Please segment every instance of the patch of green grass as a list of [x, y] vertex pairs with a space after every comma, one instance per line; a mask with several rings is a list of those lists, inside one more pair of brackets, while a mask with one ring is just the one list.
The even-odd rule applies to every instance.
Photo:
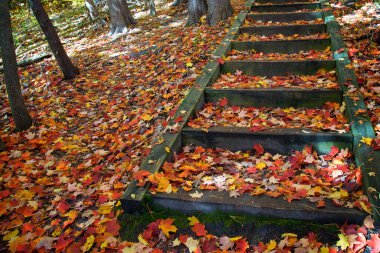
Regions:
[[280, 239], [283, 233], [295, 233], [301, 237], [306, 236], [310, 232], [317, 233], [319, 241], [332, 243], [336, 242], [338, 232], [340, 227], [335, 224], [319, 224], [307, 221], [284, 219], [280, 219], [269, 217], [260, 217], [229, 213], [218, 211], [210, 213], [204, 213], [196, 212], [191, 215], [185, 214], [181, 212], [151, 205], [149, 202], [144, 202], [145, 208], [138, 213], [132, 214], [123, 214], [120, 218], [120, 223], [122, 227], [120, 231], [121, 239], [129, 241], [137, 241], [138, 234], [142, 233], [148, 224], [157, 220], [170, 218], [175, 219], [174, 224], [178, 229], [178, 234], [193, 234], [189, 226], [189, 222], [188, 217], [193, 216], [197, 217], [199, 221], [205, 225], [209, 233], [219, 236], [226, 235], [230, 237], [239, 236], [243, 236], [247, 238], [250, 243], [256, 243], [260, 241], [268, 242], [273, 239]]

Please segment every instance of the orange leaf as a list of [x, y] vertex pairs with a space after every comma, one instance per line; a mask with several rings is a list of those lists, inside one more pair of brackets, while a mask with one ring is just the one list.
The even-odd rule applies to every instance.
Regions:
[[172, 224], [174, 221], [174, 219], [169, 218], [164, 220], [162, 219], [161, 218], [160, 223], [159, 227], [165, 235], [167, 237], [169, 237], [171, 232], [175, 233], [177, 230], [177, 228], [173, 225]]

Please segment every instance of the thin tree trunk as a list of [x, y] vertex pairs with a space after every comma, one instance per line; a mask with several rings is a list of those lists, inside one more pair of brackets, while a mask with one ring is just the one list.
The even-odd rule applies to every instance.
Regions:
[[133, 17], [125, 0], [108, 0], [108, 4], [109, 8], [111, 22], [110, 27], [110, 35], [123, 34], [127, 32], [128, 28], [131, 24], [135, 24], [136, 22]]
[[156, 16], [156, 9], [155, 5], [154, 0], [144, 0], [145, 6], [147, 10], [149, 7], [150, 15], [152, 16]]
[[75, 77], [79, 73], [79, 69], [74, 66], [67, 54], [54, 27], [45, 10], [40, 0], [29, 0], [30, 5], [33, 12], [41, 28], [45, 35], [51, 49], [57, 61], [59, 66], [63, 73], [65, 79], [71, 79]]
[[209, 10], [208, 15], [208, 22], [211, 26], [215, 25], [219, 22], [226, 19], [231, 16], [232, 16], [233, 10], [230, 0], [207, 0], [208, 10]]
[[17, 63], [12, 34], [11, 21], [8, 3], [8, 1], [0, 0], [0, 45], [3, 59], [4, 71], [4, 76], [9, 100], [17, 131], [27, 130], [32, 124], [32, 119], [29, 114], [25, 105], [21, 90], [17, 68]]
[[188, 5], [188, 13], [189, 17], [188, 18], [187, 25], [191, 25], [195, 24], [199, 22], [201, 17], [207, 14], [207, 10], [208, 8], [206, 0], [189, 0]]
[[85, 5], [88, 10], [89, 14], [91, 19], [94, 20], [98, 18], [99, 17], [99, 13], [97, 7], [94, 2], [93, 0], [85, 0]]
[[172, 5], [173, 6], [179, 6], [186, 3], [188, 1], [186, 0], [175, 0]]

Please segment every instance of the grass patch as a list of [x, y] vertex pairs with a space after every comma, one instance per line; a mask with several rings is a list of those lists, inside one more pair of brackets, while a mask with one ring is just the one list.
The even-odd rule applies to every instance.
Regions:
[[[266, 242], [273, 239], [280, 239], [283, 233], [294, 233], [301, 237], [306, 236], [311, 232], [316, 233], [320, 242], [327, 243], [336, 243], [339, 230], [338, 224], [319, 224], [308, 221], [285, 219], [279, 219], [270, 217], [256, 216], [250, 216], [241, 214], [216, 211], [218, 212], [206, 213], [194, 212], [192, 215], [198, 218], [201, 223], [205, 224], [209, 233], [219, 236], [226, 235], [230, 237], [239, 236], [244, 236], [251, 244], [255, 244], [261, 241]], [[170, 218], [175, 219], [174, 224], [178, 229], [177, 235], [182, 234], [193, 234], [189, 226], [188, 215], [181, 212], [152, 205], [148, 202], [145, 202], [143, 210], [137, 213], [131, 214], [124, 214], [120, 216], [119, 221], [121, 225], [120, 235], [123, 240], [132, 241], [137, 241], [138, 234], [142, 233], [148, 224], [157, 220]]]

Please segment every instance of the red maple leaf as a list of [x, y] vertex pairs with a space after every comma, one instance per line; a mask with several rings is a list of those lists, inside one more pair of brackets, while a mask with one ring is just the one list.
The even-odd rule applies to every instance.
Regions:
[[219, 64], [223, 65], [225, 62], [222, 58], [218, 58], [217, 60]]
[[261, 146], [263, 145], [257, 144], [256, 144], [252, 147], [255, 149], [256, 153], [256, 155], [260, 155], [265, 153], [263, 152], [265, 152], [263, 147]]
[[371, 251], [369, 252], [374, 253], [380, 253], [380, 239], [379, 234], [372, 234], [371, 237], [371, 239], [367, 241], [367, 245], [371, 247]]
[[203, 246], [202, 244], [201, 252], [213, 252], [217, 251], [217, 245], [216, 247], [217, 239], [215, 237], [214, 238], [210, 238], [204, 241]]
[[115, 219], [111, 219], [113, 220], [108, 221], [106, 225], [106, 232], [107, 232], [115, 236], [118, 234], [120, 227], [120, 225], [119, 225], [117, 220]]
[[194, 231], [195, 232], [197, 236], [204, 236], [208, 233], [207, 232], [205, 229], [205, 225], [201, 223], [195, 223], [193, 227], [191, 228], [193, 232]]
[[236, 244], [235, 251], [239, 253], [244, 253], [249, 248], [249, 244], [247, 242], [244, 238], [242, 238], [237, 241], [236, 240]]
[[66, 212], [70, 207], [69, 203], [68, 205], [63, 199], [58, 205], [56, 209], [60, 211], [63, 215], [64, 212], [65, 214]]
[[134, 178], [137, 180], [141, 180], [145, 178], [147, 176], [151, 174], [149, 171], [144, 170], [140, 170], [134, 173]]
[[226, 106], [228, 104], [228, 100], [225, 96], [224, 98], [219, 99], [219, 105], [222, 106]]

